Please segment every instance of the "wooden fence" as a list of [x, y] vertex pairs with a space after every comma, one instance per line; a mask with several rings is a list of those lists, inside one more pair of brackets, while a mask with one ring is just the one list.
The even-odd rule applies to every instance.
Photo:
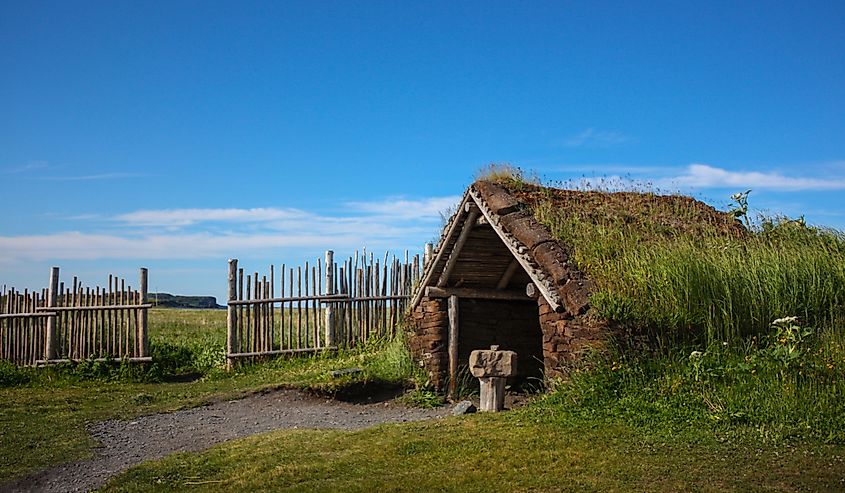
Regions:
[[321, 258], [312, 264], [294, 268], [283, 265], [278, 270], [271, 265], [268, 274], [259, 276], [257, 272], [245, 275], [236, 258], [229, 260], [228, 293], [228, 319], [227, 356], [230, 363], [239, 358], [311, 352], [343, 346], [349, 347], [376, 337], [394, 334], [404, 311], [413, 286], [420, 275], [420, 259], [418, 255], [409, 260], [407, 251], [403, 260], [385, 255], [383, 259], [356, 253], [338, 265], [332, 251], [327, 251], [324, 263]]
[[52, 267], [49, 288], [31, 292], [3, 287], [0, 293], [0, 359], [21, 365], [48, 364], [87, 359], [104, 360], [109, 359], [137, 361], [150, 361], [148, 337], [147, 310], [151, 305], [147, 304], [147, 268], [140, 269], [140, 289], [134, 290], [123, 279], [113, 275], [109, 276], [108, 287], [83, 287], [75, 276], [69, 286], [59, 281], [59, 267]]

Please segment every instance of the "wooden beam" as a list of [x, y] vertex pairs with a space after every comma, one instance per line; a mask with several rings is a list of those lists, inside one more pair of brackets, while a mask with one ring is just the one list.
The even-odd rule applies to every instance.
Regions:
[[[351, 300], [350, 295], [346, 294], [334, 294], [332, 295], [323, 295], [303, 296], [283, 297], [269, 298], [242, 300], [235, 300], [227, 302], [228, 306], [237, 306], [263, 304], [308, 301], [319, 301], [322, 303], [327, 303], [333, 301], [337, 301], [341, 302]], [[354, 298], [354, 301], [359, 301], [359, 298]]]
[[507, 290], [501, 290], [477, 288], [443, 288], [430, 286], [425, 288], [425, 295], [430, 298], [447, 298], [451, 296], [457, 296], [461, 298], [512, 301], [530, 301], [531, 299], [524, 292]]
[[458, 258], [465, 243], [475, 224], [476, 219], [481, 215], [480, 210], [473, 205], [467, 218], [464, 222], [463, 228], [451, 252], [437, 283], [438, 288], [445, 286], [451, 273], [455, 266]]
[[135, 309], [148, 309], [153, 307], [153, 305], [148, 303], [146, 304], [130, 304], [110, 305], [88, 306], [77, 306], [55, 307], [36, 307], [36, 312], [62, 312], [85, 311], [109, 311]]
[[337, 347], [324, 347], [322, 348], [307, 348], [297, 349], [277, 350], [253, 352], [229, 354], [227, 357], [233, 359], [242, 358], [270, 356], [293, 355], [326, 352], [332, 352], [337, 351]]
[[40, 311], [36, 313], [20, 313], [0, 314], [0, 319], [13, 319], [40, 318], [54, 317], [58, 314], [55, 312], [50, 312]]
[[448, 299], [448, 318], [449, 322], [448, 345], [449, 373], [449, 384], [448, 393], [450, 398], [454, 397], [456, 392], [458, 360], [459, 315], [458, 311], [459, 299], [456, 295], [450, 295]]
[[130, 363], [147, 362], [151, 362], [153, 361], [152, 357], [129, 357], [127, 358], [106, 358], [84, 359], [72, 359], [68, 358], [60, 359], [42, 359], [36, 360], [36, 366], [44, 366], [62, 364], [66, 363], [87, 361], [100, 362], [121, 362], [125, 361]]
[[515, 273], [519, 267], [519, 262], [514, 258], [508, 266], [506, 270], [495, 288], [500, 290], [505, 288], [509, 284]]

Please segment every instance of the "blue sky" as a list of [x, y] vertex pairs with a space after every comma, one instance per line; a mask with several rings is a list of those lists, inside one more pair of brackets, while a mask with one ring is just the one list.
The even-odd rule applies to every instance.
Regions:
[[249, 270], [315, 258], [330, 247], [343, 255], [363, 245], [375, 251], [416, 249], [439, 234], [441, 215], [487, 162], [510, 162], [551, 181], [628, 177], [654, 183], [660, 190], [686, 192], [724, 209], [732, 193], [750, 188], [753, 209], [805, 217], [811, 222], [845, 229], [845, 3], [837, 2], [265, 2], [38, 2], [0, 1], [0, 194], [0, 284], [40, 287], [47, 283], [50, 265], [61, 265], [65, 275], [77, 274], [90, 285], [103, 283], [109, 271], [133, 277], [138, 266], [149, 266], [151, 289], [184, 294], [224, 294], [227, 257], [238, 257]]

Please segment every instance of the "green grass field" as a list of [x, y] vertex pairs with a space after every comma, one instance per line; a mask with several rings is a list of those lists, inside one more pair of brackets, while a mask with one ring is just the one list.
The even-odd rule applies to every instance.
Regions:
[[319, 431], [280, 431], [231, 442], [199, 454], [179, 454], [135, 468], [112, 481], [104, 490], [122, 492], [195, 490], [200, 491], [470, 491], [713, 491], [843, 491], [845, 472], [843, 447], [808, 445], [767, 445], [702, 434], [666, 435], [617, 424], [597, 423], [546, 414], [542, 406], [498, 415], [475, 415], [434, 422], [382, 426], [357, 432]]

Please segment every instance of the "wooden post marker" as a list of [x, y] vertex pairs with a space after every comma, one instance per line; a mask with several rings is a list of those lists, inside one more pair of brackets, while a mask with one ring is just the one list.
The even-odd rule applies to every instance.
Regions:
[[[49, 360], [56, 359], [57, 346], [58, 340], [56, 328], [57, 316], [54, 315], [47, 318], [44, 354], [44, 360]], [[59, 287], [59, 267], [51, 267], [50, 284], [48, 292], [47, 308], [55, 308], [57, 305], [57, 299]]]
[[[237, 337], [237, 329], [238, 321], [237, 306], [228, 303], [227, 308], [227, 356], [239, 352]], [[228, 286], [228, 301], [237, 301], [237, 295], [238, 259], [229, 259]], [[230, 357], [227, 357], [227, 368], [231, 369], [234, 360]]]
[[517, 354], [512, 351], [500, 351], [498, 345], [492, 345], [489, 350], [475, 350], [471, 352], [469, 361], [471, 374], [480, 379], [480, 412], [497, 412], [504, 409], [505, 386], [506, 378], [516, 374], [517, 364]]

